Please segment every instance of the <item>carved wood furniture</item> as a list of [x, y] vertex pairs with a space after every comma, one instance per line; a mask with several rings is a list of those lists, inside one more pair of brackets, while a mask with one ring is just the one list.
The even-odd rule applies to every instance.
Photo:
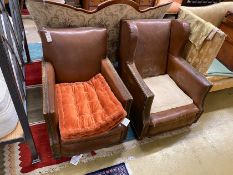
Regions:
[[133, 97], [133, 102], [131, 110], [131, 123], [136, 132], [138, 139], [148, 136], [152, 136], [156, 134], [190, 125], [198, 120], [203, 111], [204, 100], [211, 87], [211, 85], [204, 76], [199, 73], [181, 57], [181, 53], [188, 39], [189, 33], [189, 28], [188, 24], [177, 20], [128, 20], [122, 21], [120, 44], [120, 74], [126, 86], [129, 90]]
[[[93, 10], [97, 8], [97, 6], [104, 2], [109, 1], [107, 0], [84, 0], [82, 1], [83, 5], [82, 7], [87, 10]], [[138, 3], [140, 11], [141, 10], [145, 9], [151, 7], [152, 7], [156, 5], [156, 0], [135, 0], [136, 3]], [[167, 2], [169, 2], [168, 0]]]

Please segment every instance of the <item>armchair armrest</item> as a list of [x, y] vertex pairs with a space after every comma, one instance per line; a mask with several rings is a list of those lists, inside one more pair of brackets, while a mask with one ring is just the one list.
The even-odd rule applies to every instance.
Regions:
[[43, 97], [43, 114], [46, 122], [48, 126], [50, 136], [52, 139], [52, 146], [55, 145], [59, 144], [58, 125], [58, 120], [56, 116], [55, 101], [55, 76], [54, 69], [51, 63], [43, 61], [42, 64], [42, 77]]
[[42, 62], [42, 76], [43, 94], [43, 114], [47, 116], [47, 115], [55, 113], [55, 76], [54, 69], [51, 63], [47, 62], [43, 61], [45, 62]]
[[101, 72], [114, 94], [121, 103], [126, 111], [129, 116], [129, 114], [130, 110], [132, 101], [133, 99], [127, 88], [125, 86], [121, 79], [108, 58], [104, 59], [103, 59], [101, 63]]
[[130, 86], [129, 89], [132, 91], [129, 91], [133, 94], [135, 94], [135, 103], [146, 104], [146, 101], [147, 103], [148, 99], [152, 99], [153, 102], [154, 93], [153, 95], [153, 93], [147, 86], [143, 80], [136, 67], [134, 63], [131, 64], [127, 64], [126, 75], [123, 76], [128, 79], [127, 84], [131, 85]]
[[182, 58], [175, 57], [170, 55], [169, 57], [168, 64], [168, 71], [167, 71], [170, 76], [177, 84], [187, 95], [193, 99], [194, 103], [199, 109], [199, 117], [203, 111], [204, 100], [209, 91], [212, 86], [212, 84], [200, 73], [196, 70], [187, 62]]
[[122, 70], [122, 78], [133, 97], [132, 113], [132, 122], [137, 134], [138, 138], [142, 138], [145, 133], [146, 133], [149, 126], [149, 123], [150, 111], [154, 96], [153, 92], [149, 89], [143, 80], [136, 67], [134, 63], [127, 63]]

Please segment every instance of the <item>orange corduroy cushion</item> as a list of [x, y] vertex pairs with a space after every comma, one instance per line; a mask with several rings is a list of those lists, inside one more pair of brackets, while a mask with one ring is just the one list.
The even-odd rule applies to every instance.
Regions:
[[64, 83], [56, 84], [56, 95], [57, 111], [59, 119], [59, 127], [62, 141], [77, 139], [85, 137], [91, 136], [102, 133], [111, 129], [118, 125], [123, 119], [127, 114], [123, 108], [121, 104], [114, 95], [104, 78], [101, 74], [97, 74], [97, 75], [88, 81], [84, 82], [68, 83]]

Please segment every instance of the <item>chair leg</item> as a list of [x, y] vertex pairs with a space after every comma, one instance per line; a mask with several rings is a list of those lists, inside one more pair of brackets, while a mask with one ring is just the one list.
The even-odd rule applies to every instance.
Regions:
[[52, 149], [53, 158], [56, 159], [60, 159], [61, 158], [60, 147], [59, 145], [51, 145]]

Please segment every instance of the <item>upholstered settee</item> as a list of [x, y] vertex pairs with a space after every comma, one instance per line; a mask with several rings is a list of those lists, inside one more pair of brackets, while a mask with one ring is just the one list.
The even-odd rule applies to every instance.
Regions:
[[179, 19], [185, 21], [189, 23], [191, 28], [191, 34], [189, 37], [189, 41], [186, 47], [184, 52], [184, 56], [188, 62], [200, 72], [207, 77], [208, 80], [213, 83], [213, 87], [212, 87], [211, 91], [215, 91], [227, 88], [233, 87], [233, 78], [224, 75], [220, 76], [208, 76], [207, 72], [213, 61], [216, 58], [221, 47], [222, 46], [226, 36], [226, 34], [218, 28], [225, 15], [228, 11], [233, 11], [233, 2], [223, 2], [215, 4], [209, 6], [197, 7], [184, 7], [182, 6], [178, 16]]
[[158, 6], [152, 7], [146, 10], [140, 11], [138, 4], [133, 1], [127, 0], [111, 0], [103, 3], [99, 6], [93, 11], [88, 11], [80, 8], [76, 8], [72, 6], [45, 1], [39, 0], [28, 0], [27, 5], [28, 9], [36, 24], [38, 29], [45, 27], [55, 28], [76, 27], [103, 27], [107, 29], [108, 36], [107, 47], [108, 56], [111, 61], [117, 60], [117, 53], [119, 45], [119, 39], [120, 19], [150, 19], [163, 18], [166, 11], [169, 7], [171, 3], [162, 4]]
[[188, 39], [189, 33], [189, 28], [188, 24], [177, 20], [149, 20], [124, 20], [122, 23], [120, 38], [120, 58], [119, 62], [120, 70], [120, 74], [126, 86], [129, 90], [133, 97], [133, 102], [131, 110], [131, 123], [136, 132], [138, 138], [141, 139], [144, 137], [153, 135], [191, 125], [198, 120], [204, 110], [203, 106], [205, 97], [212, 85], [207, 81], [205, 77], [198, 72], [182, 58], [181, 53]]

